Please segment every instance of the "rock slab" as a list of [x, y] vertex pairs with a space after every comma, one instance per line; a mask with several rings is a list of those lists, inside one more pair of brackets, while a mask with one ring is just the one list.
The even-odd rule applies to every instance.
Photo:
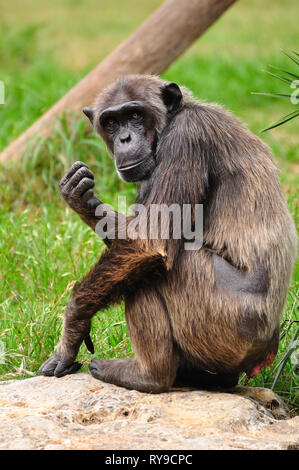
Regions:
[[53, 377], [36, 377], [20, 381], [0, 382], [0, 449], [107, 449], [112, 450], [139, 449], [154, 450], [241, 449], [299, 449], [299, 417], [288, 418], [287, 409], [278, 396], [269, 390], [261, 388], [237, 387], [228, 392], [175, 389], [159, 395], [146, 394], [128, 390], [98, 381], [85, 372], [57, 379]]

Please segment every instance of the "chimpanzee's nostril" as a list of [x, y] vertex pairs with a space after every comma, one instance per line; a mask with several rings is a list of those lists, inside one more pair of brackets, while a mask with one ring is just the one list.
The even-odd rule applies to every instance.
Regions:
[[120, 139], [121, 143], [129, 143], [131, 141], [131, 137], [130, 134], [125, 134], [127, 135], [120, 136]]

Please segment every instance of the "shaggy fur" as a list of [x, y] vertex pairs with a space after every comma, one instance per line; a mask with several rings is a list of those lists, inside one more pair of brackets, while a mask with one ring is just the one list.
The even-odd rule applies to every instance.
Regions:
[[[122, 386], [148, 392], [161, 392], [176, 384], [203, 386], [214, 385], [231, 386], [236, 383], [241, 371], [253, 376], [273, 361], [278, 349], [280, 317], [284, 306], [295, 257], [296, 237], [295, 229], [280, 187], [277, 169], [268, 149], [262, 141], [248, 131], [237, 119], [217, 105], [202, 103], [193, 99], [188, 91], [182, 88], [182, 101], [174, 113], [170, 113], [162, 99], [161, 88], [165, 82], [157, 77], [147, 76], [130, 76], [122, 79], [106, 89], [97, 99], [93, 108], [93, 125], [109, 146], [109, 141], [99, 123], [99, 114], [108, 107], [131, 101], [142, 101], [151, 109], [158, 138], [156, 153], [156, 166], [150, 177], [139, 186], [137, 201], [149, 208], [151, 204], [204, 204], [204, 244], [200, 250], [184, 251], [184, 240], [130, 240], [107, 241], [109, 248], [88, 275], [75, 289], [67, 308], [63, 333], [54, 364], [40, 372], [54, 375], [57, 364], [64, 364], [64, 372], [73, 362], [81, 343], [89, 334], [91, 317], [99, 310], [114, 302], [125, 300], [126, 317], [135, 358], [107, 361], [95, 359], [91, 362], [90, 371], [96, 378]], [[91, 214], [75, 208], [70, 204], [93, 229], [97, 219]]]

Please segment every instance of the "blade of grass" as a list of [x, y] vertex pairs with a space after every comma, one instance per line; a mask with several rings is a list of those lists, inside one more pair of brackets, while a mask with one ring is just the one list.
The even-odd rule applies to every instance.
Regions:
[[261, 95], [266, 96], [275, 97], [290, 98], [291, 96], [292, 95], [284, 94], [269, 93], [265, 92], [251, 92], [251, 94], [257, 95]]
[[286, 352], [282, 359], [279, 363], [277, 367], [277, 372], [271, 387], [272, 391], [273, 390], [285, 366], [291, 355], [297, 350], [298, 346], [298, 341], [297, 339], [299, 335], [299, 327], [298, 327], [295, 332], [289, 344]]
[[299, 79], [299, 75], [296, 74], [274, 66], [269, 64], [269, 68], [270, 67], [273, 69], [286, 74], [296, 79]]
[[[298, 65], [299, 65], [299, 60], [298, 60], [294, 57], [283, 50], [281, 51], [295, 63]], [[297, 53], [296, 54], [297, 56]]]
[[279, 79], [280, 80], [290, 84], [294, 81], [284, 77], [282, 77], [278, 75], [268, 71], [264, 71], [268, 74], [274, 77]]
[[299, 114], [299, 110], [297, 110], [285, 116], [278, 121], [272, 125], [262, 130], [261, 132], [264, 132], [268, 130], [272, 129], [281, 125], [298, 116]]

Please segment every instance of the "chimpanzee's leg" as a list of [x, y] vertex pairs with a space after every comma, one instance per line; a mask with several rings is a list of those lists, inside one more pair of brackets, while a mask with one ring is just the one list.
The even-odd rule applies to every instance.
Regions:
[[229, 388], [233, 387], [238, 384], [239, 374], [212, 373], [205, 370], [199, 366], [197, 366], [189, 360], [180, 355], [180, 360], [174, 384], [174, 387], [194, 387], [200, 389], [211, 389], [219, 387], [224, 388]]
[[[52, 375], [59, 376], [75, 372], [81, 366], [74, 362], [83, 339], [92, 353], [93, 349], [89, 335], [91, 318], [100, 310], [105, 308], [112, 303], [119, 302], [123, 296], [131, 295], [136, 291], [137, 298], [149, 272], [157, 278], [164, 267], [164, 257], [157, 251], [151, 251], [138, 246], [137, 243], [119, 240], [104, 253], [99, 261], [78, 286], [74, 290], [71, 298], [67, 305], [61, 339], [57, 348], [57, 353], [41, 366], [40, 371], [43, 375]], [[161, 320], [163, 327], [166, 320]]]
[[170, 324], [167, 311], [163, 301], [154, 287], [146, 287], [126, 300], [126, 316], [130, 337], [135, 355], [133, 359], [129, 358], [109, 360], [93, 359], [90, 365], [91, 374], [96, 378], [109, 383], [144, 392], [157, 393], [169, 390], [175, 378], [178, 362], [178, 356], [174, 346]]

